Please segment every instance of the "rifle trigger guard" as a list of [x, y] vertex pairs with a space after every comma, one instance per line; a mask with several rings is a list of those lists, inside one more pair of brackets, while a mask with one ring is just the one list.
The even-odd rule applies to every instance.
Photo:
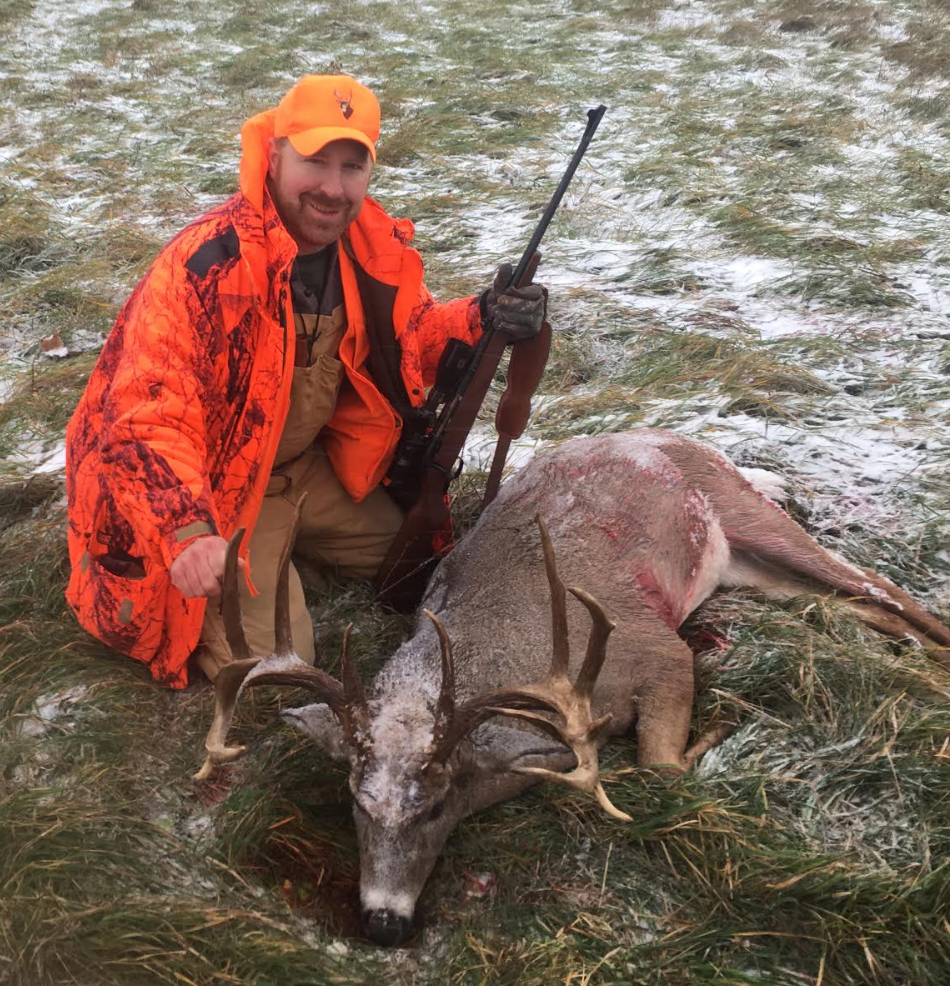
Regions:
[[434, 461], [430, 467], [439, 471], [446, 478], [446, 487], [459, 476], [464, 466], [464, 458], [460, 455], [453, 464], [451, 468], [447, 468]]

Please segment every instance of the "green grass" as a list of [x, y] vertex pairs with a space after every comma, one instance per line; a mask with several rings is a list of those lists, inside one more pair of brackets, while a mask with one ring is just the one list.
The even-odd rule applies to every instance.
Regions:
[[[635, 769], [635, 741], [614, 742], [602, 758], [609, 797], [636, 819], [626, 827], [605, 819], [588, 799], [542, 788], [467, 820], [450, 841], [419, 903], [426, 924], [404, 951], [382, 952], [358, 936], [358, 858], [344, 772], [275, 721], [295, 696], [261, 690], [241, 704], [233, 729], [250, 753], [203, 785], [194, 781], [213, 704], [206, 686], [174, 694], [79, 630], [63, 599], [67, 570], [62, 476], [33, 473], [33, 456], [55, 451], [111, 319], [163, 243], [196, 214], [235, 191], [239, 127], [305, 71], [348, 71], [375, 84], [385, 116], [374, 192], [392, 212], [414, 218], [431, 288], [442, 298], [480, 291], [500, 261], [515, 260], [582, 131], [585, 111], [602, 100], [610, 109], [542, 248], [556, 337], [529, 436], [550, 441], [644, 425], [679, 426], [731, 449], [741, 464], [775, 468], [792, 479], [791, 511], [830, 547], [893, 578], [947, 618], [950, 355], [939, 297], [933, 309], [919, 284], [944, 291], [948, 278], [947, 9], [943, 2], [715, 3], [678, 9], [657, 0], [420, 4], [188, 3], [147, 0], [89, 8], [0, 1], [6, 40], [0, 61], [0, 561], [0, 981], [6, 986], [287, 986], [385, 982], [400, 986], [671, 986], [776, 984], [943, 986], [950, 961], [948, 677], [914, 651], [885, 642], [814, 598], [773, 605], [740, 590], [715, 598], [684, 629], [701, 656], [693, 732], [733, 720], [738, 730], [696, 773], [670, 780]], [[352, 648], [368, 677], [406, 634], [408, 622], [375, 605], [368, 585], [349, 585], [308, 596], [326, 666], [337, 673], [342, 626], [355, 623]], [[484, 475], [470, 470], [455, 491], [460, 530], [475, 522]], [[41, 355], [41, 340], [56, 332], [71, 351], [63, 361]], [[750, 282], [745, 266], [767, 264], [768, 277]]]

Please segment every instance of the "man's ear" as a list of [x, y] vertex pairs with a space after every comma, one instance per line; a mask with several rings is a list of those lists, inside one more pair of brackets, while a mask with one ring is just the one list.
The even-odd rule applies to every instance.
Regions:
[[278, 169], [278, 163], [282, 146], [282, 139], [271, 137], [268, 141], [268, 177], [274, 178]]

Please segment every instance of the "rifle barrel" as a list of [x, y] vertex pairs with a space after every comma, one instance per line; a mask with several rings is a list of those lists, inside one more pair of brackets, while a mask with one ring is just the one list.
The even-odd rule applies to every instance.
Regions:
[[518, 264], [507, 287], [519, 283], [531, 259], [538, 247], [588, 147], [607, 109], [606, 105], [602, 104], [588, 111], [588, 124], [578, 146]]

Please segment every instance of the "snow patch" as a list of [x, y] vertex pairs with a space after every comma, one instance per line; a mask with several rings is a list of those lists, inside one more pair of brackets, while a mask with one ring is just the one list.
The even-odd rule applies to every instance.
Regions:
[[74, 714], [74, 707], [82, 702], [89, 690], [89, 686], [77, 685], [62, 692], [45, 694], [37, 699], [30, 714], [20, 722], [18, 731], [24, 738], [38, 738], [48, 734], [54, 725], [61, 729], [71, 729], [73, 724], [62, 721], [70, 719]]

